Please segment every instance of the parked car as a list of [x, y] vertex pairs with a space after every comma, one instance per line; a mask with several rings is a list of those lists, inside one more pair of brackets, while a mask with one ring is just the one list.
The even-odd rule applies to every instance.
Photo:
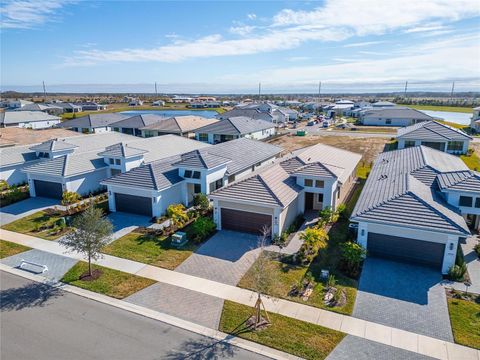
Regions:
[[322, 125], [323, 128], [328, 128], [329, 126], [329, 122], [328, 121], [324, 121]]
[[317, 122], [314, 120], [312, 120], [308, 122], [307, 125], [308, 126], [314, 126]]

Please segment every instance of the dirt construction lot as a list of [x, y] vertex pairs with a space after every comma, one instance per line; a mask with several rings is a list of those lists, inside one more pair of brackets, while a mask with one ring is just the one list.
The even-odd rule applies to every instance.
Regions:
[[389, 138], [366, 137], [334, 136], [308, 136], [302, 137], [290, 135], [286, 135], [272, 140], [270, 143], [281, 147], [287, 151], [291, 151], [319, 143], [321, 143], [358, 153], [363, 155], [362, 161], [369, 163], [373, 161], [379, 153], [383, 152], [386, 144], [390, 141]]
[[72, 131], [64, 129], [56, 128], [58, 129], [50, 129], [36, 130], [20, 128], [11, 127], [9, 128], [0, 128], [0, 146], [23, 145], [33, 144], [42, 142], [54, 138], [58, 138], [74, 136], [81, 136], [82, 134]]

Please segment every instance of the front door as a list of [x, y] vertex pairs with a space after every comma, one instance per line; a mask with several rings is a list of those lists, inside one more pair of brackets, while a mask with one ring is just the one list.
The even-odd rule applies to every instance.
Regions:
[[305, 195], [305, 211], [309, 210], [313, 210], [314, 194], [309, 192], [306, 192]]

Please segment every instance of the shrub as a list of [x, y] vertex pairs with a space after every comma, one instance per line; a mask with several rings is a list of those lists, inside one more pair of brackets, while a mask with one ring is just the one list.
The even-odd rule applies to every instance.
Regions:
[[297, 231], [301, 226], [305, 220], [304, 216], [305, 215], [301, 214], [297, 216], [292, 224], [287, 228], [286, 233], [289, 234], [290, 234]]
[[0, 180], [0, 191], [4, 191], [9, 189], [9, 187], [8, 183], [4, 180]]
[[185, 207], [181, 204], [172, 204], [168, 206], [167, 211], [167, 215], [169, 219], [170, 219], [174, 226], [179, 227], [183, 225], [189, 219], [188, 216], [185, 211]]
[[451, 280], [456, 281], [462, 281], [467, 270], [467, 266], [466, 263], [464, 263], [460, 265], [453, 265], [449, 270], [448, 275]]
[[195, 243], [199, 243], [203, 241], [216, 230], [216, 225], [212, 219], [207, 217], [200, 217], [192, 223], [189, 228], [187, 232], [187, 237]]
[[366, 250], [357, 243], [347, 242], [340, 245], [341, 249], [341, 266], [344, 272], [348, 275], [356, 278], [359, 274], [361, 264], [366, 254]]
[[475, 251], [478, 257], [480, 257], [480, 243], [477, 243], [474, 247], [474, 251]]
[[195, 195], [193, 201], [194, 206], [198, 208], [203, 211], [207, 211], [209, 209], [210, 205], [210, 203], [206, 195], [202, 193], [199, 193]]
[[62, 205], [66, 206], [69, 205], [79, 202], [81, 199], [80, 195], [78, 193], [69, 191], [64, 191], [62, 195], [62, 199], [61, 201]]
[[336, 283], [336, 280], [334, 275], [333, 274], [329, 275], [329, 276], [327, 280], [327, 286], [328, 288], [332, 288], [335, 287]]
[[272, 240], [272, 244], [282, 247], [286, 244], [288, 236], [287, 232], [282, 232], [280, 236], [276, 234], [274, 236]]
[[334, 212], [331, 207], [327, 206], [319, 212], [319, 225], [322, 226], [323, 226], [331, 222], [332, 222], [333, 216], [334, 216]]
[[299, 251], [298, 255], [299, 261], [305, 264], [312, 262], [319, 250], [327, 247], [328, 235], [324, 229], [316, 227], [306, 228], [305, 232], [300, 235], [300, 238], [304, 241]]
[[349, 215], [346, 210], [346, 205], [343, 203], [337, 207], [337, 211], [336, 211], [339, 216], [342, 220], [347, 220], [349, 216]]

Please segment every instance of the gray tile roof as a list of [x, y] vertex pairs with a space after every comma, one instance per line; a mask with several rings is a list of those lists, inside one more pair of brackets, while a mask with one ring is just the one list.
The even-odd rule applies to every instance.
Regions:
[[60, 139], [56, 138], [54, 139], [48, 140], [40, 144], [35, 145], [29, 148], [31, 150], [44, 152], [55, 151], [73, 149], [79, 147], [76, 145], [72, 144], [65, 141], [65, 139]]
[[61, 119], [57, 116], [53, 116], [41, 111], [5, 111], [0, 113], [0, 124], [16, 124], [26, 122], [51, 121], [57, 121]]
[[351, 217], [352, 221], [368, 221], [393, 225], [409, 226], [427, 230], [437, 229], [448, 232], [459, 234], [469, 234], [469, 230], [460, 214], [446, 203], [444, 199], [436, 193], [434, 179], [437, 173], [449, 171], [455, 171], [468, 170], [461, 159], [443, 152], [422, 146], [382, 153], [376, 160]]
[[434, 118], [418, 110], [406, 107], [389, 107], [387, 108], [383, 108], [368, 110], [364, 112], [363, 117], [372, 117], [389, 118], [393, 119], [398, 118], [410, 118], [420, 120], [432, 120]]
[[139, 129], [150, 125], [155, 124], [166, 119], [166, 118], [159, 115], [151, 114], [142, 114], [138, 115], [132, 116], [125, 119], [114, 122], [110, 124], [111, 127], [126, 128]]
[[80, 128], [93, 128], [110, 126], [111, 124], [127, 118], [131, 117], [131, 115], [122, 114], [118, 113], [104, 113], [100, 114], [91, 114], [77, 118], [64, 121], [56, 126], [70, 129], [75, 127]]
[[208, 133], [224, 135], [239, 135], [248, 134], [266, 129], [270, 129], [275, 127], [272, 122], [268, 122], [264, 120], [259, 119], [255, 119], [243, 116], [237, 117], [231, 117], [206, 126], [200, 128], [196, 130], [196, 133]]
[[480, 174], [476, 172], [468, 170], [470, 171], [459, 171], [442, 173], [437, 176], [437, 182], [439, 186], [440, 190], [453, 190], [469, 192], [473, 192], [480, 193]]
[[397, 139], [400, 138], [416, 140], [435, 141], [458, 141], [471, 140], [472, 138], [462, 131], [438, 122], [436, 121], [425, 121], [409, 126], [397, 130]]
[[99, 156], [104, 157], [126, 157], [126, 158], [130, 157], [144, 154], [148, 152], [147, 150], [139, 149], [128, 145], [124, 143], [116, 143], [118, 144], [111, 145], [106, 147], [105, 151], [98, 153]]
[[222, 156], [216, 155], [210, 152], [210, 148], [205, 149], [197, 150], [181, 155], [181, 159], [174, 164], [180, 167], [185, 167], [209, 169], [231, 162], [232, 160], [228, 158]]
[[[305, 174], [318, 176], [339, 177], [331, 170], [334, 169], [344, 178], [344, 174], [347, 177], [354, 172], [357, 165], [361, 158], [361, 155], [344, 150], [321, 144], [317, 144], [300, 150], [293, 154], [289, 158], [281, 160], [271, 167], [260, 169], [258, 172], [247, 178], [231, 184], [214, 192], [210, 195], [214, 198], [233, 201], [237, 200], [242, 201], [247, 201], [262, 205], [285, 207], [298, 196], [298, 193], [304, 188], [296, 184], [296, 175], [305, 172]], [[337, 163], [346, 167], [336, 166], [331, 164], [319, 163], [318, 159], [322, 159]], [[320, 174], [314, 172], [318, 170]]]
[[217, 117], [221, 119], [225, 119], [233, 117], [248, 117], [254, 119], [258, 119], [267, 121], [272, 122], [274, 121], [274, 117], [268, 113], [262, 112], [256, 109], [242, 108], [236, 108], [218, 115]]
[[153, 190], [161, 190], [169, 187], [184, 180], [183, 178], [178, 175], [178, 169], [172, 165], [172, 163], [179, 160], [181, 156], [174, 156], [169, 158], [149, 163], [133, 169], [123, 174], [119, 174], [111, 178], [105, 180], [100, 184], [107, 185], [116, 185]]
[[337, 178], [337, 177], [334, 172], [333, 172], [325, 165], [319, 162], [316, 162], [302, 166], [293, 172], [293, 175], [298, 176], [296, 175], [307, 176], [312, 176], [328, 178]]
[[217, 122], [218, 120], [214, 119], [210, 119], [198, 116], [177, 116], [175, 117], [171, 117], [147, 126], [141, 128], [141, 130], [152, 130], [164, 133], [178, 134], [193, 131], [201, 127]]

